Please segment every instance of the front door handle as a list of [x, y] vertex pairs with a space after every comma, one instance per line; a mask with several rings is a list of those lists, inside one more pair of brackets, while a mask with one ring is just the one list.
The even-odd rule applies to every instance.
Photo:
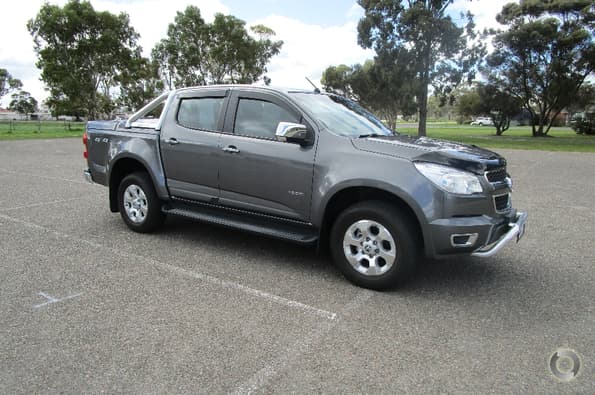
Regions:
[[241, 151], [238, 148], [232, 145], [231, 145], [222, 149], [224, 152], [229, 153], [238, 153]]
[[175, 138], [172, 137], [172, 138], [167, 139], [166, 142], [167, 143], [171, 145], [175, 145], [179, 144], [179, 141]]

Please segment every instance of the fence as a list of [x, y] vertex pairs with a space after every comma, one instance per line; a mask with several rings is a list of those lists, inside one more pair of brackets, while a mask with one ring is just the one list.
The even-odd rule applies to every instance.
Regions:
[[54, 133], [83, 132], [85, 123], [83, 122], [77, 122], [64, 120], [62, 121], [46, 121], [36, 120], [32, 121], [16, 120], [0, 120], [0, 133]]

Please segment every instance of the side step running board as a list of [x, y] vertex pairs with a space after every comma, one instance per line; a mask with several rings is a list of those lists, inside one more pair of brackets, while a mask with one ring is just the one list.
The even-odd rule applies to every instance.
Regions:
[[184, 204], [169, 204], [162, 206], [162, 211], [166, 214], [184, 217], [212, 224], [229, 228], [237, 229], [269, 237], [281, 239], [300, 244], [312, 244], [316, 242], [318, 238], [318, 234], [317, 230], [309, 226], [297, 223], [287, 222], [269, 217], [256, 215], [243, 212], [239, 213], [221, 208], [204, 205]]

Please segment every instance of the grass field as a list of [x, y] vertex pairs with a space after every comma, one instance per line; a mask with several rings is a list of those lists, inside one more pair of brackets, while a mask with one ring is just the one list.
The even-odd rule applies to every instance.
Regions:
[[8, 121], [2, 120], [0, 123], [0, 140], [33, 139], [58, 138], [69, 137], [81, 137], [84, 131], [85, 123], [81, 122], [55, 121]]
[[[589, 136], [577, 135], [572, 129], [565, 127], [552, 128], [549, 134], [552, 137], [536, 138], [531, 137], [531, 128], [527, 126], [523, 127], [512, 127], [501, 136], [495, 136], [495, 128], [464, 125], [458, 125], [454, 123], [445, 123], [433, 122], [428, 124], [428, 136], [493, 148], [557, 151], [595, 152], [595, 136]], [[68, 137], [81, 137], [84, 130], [85, 124], [81, 122], [47, 121], [40, 122], [34, 121], [0, 121], [0, 140], [31, 139], [57, 138]], [[410, 125], [397, 126], [397, 130], [403, 133], [415, 135], [418, 127]]]
[[[482, 127], [478, 126], [461, 125], [445, 123], [428, 123], [428, 136], [438, 138], [486, 147], [495, 148], [553, 151], [595, 152], [595, 136], [578, 135], [571, 128], [565, 127], [552, 128], [547, 137], [535, 138], [531, 136], [531, 126], [512, 127], [501, 136], [495, 136], [495, 128], [486, 126]], [[397, 124], [397, 131], [412, 135], [417, 135], [417, 127], [407, 126], [400, 127]]]

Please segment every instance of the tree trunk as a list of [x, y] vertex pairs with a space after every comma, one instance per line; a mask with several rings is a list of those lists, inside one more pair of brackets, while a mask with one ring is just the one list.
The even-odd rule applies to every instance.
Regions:
[[424, 88], [422, 88], [422, 94], [420, 98], [419, 105], [419, 111], [418, 136], [426, 136], [427, 108], [427, 89], [428, 91], [427, 85], [424, 85]]
[[499, 136], [501, 135], [504, 130], [503, 129], [504, 122], [501, 116], [496, 116], [492, 115], [491, 118], [492, 121], [496, 129], [496, 135]]
[[559, 114], [561, 113], [562, 109], [558, 109], [560, 110], [555, 111], [554, 115], [550, 117], [546, 130], [544, 134], [547, 135], [549, 132]]
[[501, 136], [505, 131], [509, 129], [511, 120], [509, 116], [507, 115], [505, 116], [501, 116], [497, 123], [494, 119], [492, 119], [496, 128], [496, 134], [497, 136]]
[[535, 125], [535, 114], [531, 107], [526, 104], [526, 107], [525, 107], [528, 111], [530, 115], [531, 118], [530, 119], [532, 130], [532, 136], [535, 137], [537, 131]]
[[387, 115], [388, 127], [393, 131], [395, 131], [396, 130], [397, 116], [389, 115], [388, 117]]
[[509, 129], [511, 120], [509, 116], [507, 116], [506, 121], [503, 127], [502, 128], [502, 133], [507, 130]]
[[419, 90], [419, 113], [418, 136], [426, 136], [427, 109], [428, 99], [429, 72], [430, 66], [431, 49], [429, 45], [424, 51], [423, 68], [422, 75], [421, 86]]
[[541, 113], [539, 116], [539, 124], [537, 129], [534, 128], [534, 132], [533, 137], [543, 137], [547, 134], [544, 134], [544, 131], [545, 115]]

